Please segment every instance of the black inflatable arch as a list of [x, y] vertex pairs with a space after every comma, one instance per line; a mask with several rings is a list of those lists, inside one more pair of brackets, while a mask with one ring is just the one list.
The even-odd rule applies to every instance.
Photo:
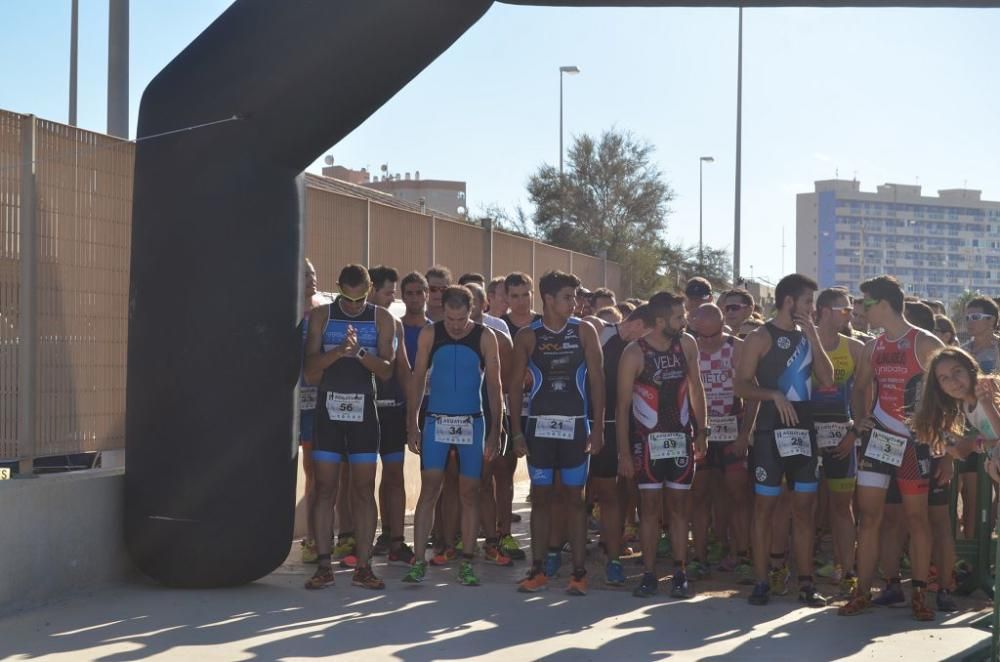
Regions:
[[[299, 370], [298, 310], [301, 263], [301, 173], [324, 149], [342, 139], [461, 36], [493, 3], [488, 0], [238, 0], [149, 83], [140, 105], [138, 131], [140, 138], [206, 124], [139, 143], [136, 152], [129, 319], [127, 409], [126, 544], [139, 570], [168, 585], [198, 587], [240, 584], [262, 577], [283, 563], [291, 541], [295, 491], [294, 390]], [[514, 4], [648, 6], [739, 6], [739, 2], [704, 2], [513, 0]], [[847, 5], [841, 2], [805, 2], [814, 6]], [[743, 2], [744, 7], [785, 3]], [[900, 3], [865, 2], [864, 6]]]

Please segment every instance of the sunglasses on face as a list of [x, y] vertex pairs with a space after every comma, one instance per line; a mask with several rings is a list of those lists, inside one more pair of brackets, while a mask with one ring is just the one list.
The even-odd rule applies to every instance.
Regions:
[[340, 298], [352, 303], [359, 303], [365, 301], [367, 297], [367, 293], [363, 294], [358, 297], [351, 297], [341, 291]]
[[878, 304], [882, 300], [876, 299], [865, 298], [863, 301], [863, 306], [865, 311], [869, 310], [873, 306]]
[[972, 312], [974, 313], [966, 313], [966, 321], [980, 321], [984, 320], [993, 319], [994, 316], [986, 313]]
[[444, 292], [447, 288], [447, 286], [429, 286], [428, 291], [432, 293], [439, 293]]
[[750, 306], [748, 304], [744, 304], [729, 304], [725, 305], [724, 310], [727, 312], [738, 312]]
[[829, 310], [843, 314], [850, 314], [853, 310], [853, 306], [831, 306]]

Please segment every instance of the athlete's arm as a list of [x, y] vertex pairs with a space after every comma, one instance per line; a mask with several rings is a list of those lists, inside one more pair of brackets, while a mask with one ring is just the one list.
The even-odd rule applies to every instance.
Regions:
[[[499, 366], [502, 392], [506, 392], [509, 387], [509, 381], [506, 372], [506, 368], [510, 365], [513, 347], [511, 339], [506, 335], [502, 333], [495, 333], [495, 337], [498, 345], [499, 361]], [[503, 404], [501, 399], [501, 406]]]
[[384, 381], [389, 380], [393, 373], [393, 362], [395, 354], [396, 336], [395, 320], [387, 310], [376, 306], [375, 311], [377, 334], [377, 355], [367, 351], [363, 358], [359, 357], [361, 364], [378, 378]]
[[396, 328], [396, 352], [394, 362], [395, 377], [404, 395], [408, 392], [408, 385], [412, 374], [411, 367], [405, 348], [405, 338], [402, 323], [398, 320], [394, 320]]
[[681, 343], [687, 363], [687, 382], [690, 401], [690, 407], [696, 426], [695, 446], [697, 455], [702, 456], [707, 452], [707, 409], [706, 398], [700, 370], [698, 345], [694, 338], [690, 334], [684, 333], [681, 337]]
[[625, 348], [619, 361], [617, 377], [618, 392], [618, 400], [616, 404], [616, 434], [618, 450], [618, 473], [625, 478], [633, 478], [634, 470], [631, 454], [631, 412], [632, 396], [635, 378], [641, 373], [643, 358], [642, 351], [637, 343], [632, 342]]
[[930, 361], [931, 355], [939, 349], [944, 347], [943, 342], [936, 336], [928, 332], [922, 332], [917, 335], [915, 351], [917, 358], [922, 368], [926, 369]]
[[592, 455], [596, 455], [603, 445], [604, 420], [605, 416], [605, 398], [606, 394], [604, 381], [603, 350], [596, 329], [588, 324], [581, 324], [579, 328], [588, 374], [588, 380], [590, 388], [590, 417], [593, 422], [588, 443], [588, 452]]
[[740, 364], [737, 366], [734, 382], [734, 388], [737, 394], [746, 400], [767, 401], [773, 401], [782, 422], [787, 426], [793, 426], [798, 424], [798, 418], [793, 405], [788, 401], [784, 394], [779, 391], [760, 387], [756, 380], [756, 374], [760, 359], [770, 350], [771, 337], [766, 327], [760, 327], [745, 338]]
[[818, 335], [817, 329], [811, 317], [805, 316], [796, 316], [796, 321], [800, 326], [810, 345], [813, 357], [812, 366], [812, 374], [821, 388], [829, 388], [834, 386], [834, 367]]
[[531, 349], [534, 344], [535, 335], [533, 330], [527, 327], [519, 330], [514, 340], [509, 375], [508, 397], [510, 409], [511, 439], [514, 443], [518, 456], [523, 457], [527, 451], [523, 432], [521, 428], [522, 404], [525, 374]]
[[854, 426], [845, 436], [839, 445], [832, 453], [837, 459], [844, 459], [854, 452], [854, 448], [857, 437], [856, 431], [870, 430], [873, 403], [871, 397], [874, 386], [874, 374], [872, 366], [872, 354], [875, 344], [875, 339], [868, 342], [861, 354], [860, 360], [855, 364], [854, 382], [850, 396], [851, 411], [854, 421]]
[[324, 331], [329, 315], [329, 304], [312, 309], [310, 314], [306, 345], [306, 353], [304, 365], [304, 377], [307, 384], [318, 385], [321, 381], [323, 372], [331, 365], [339, 359], [352, 354], [357, 348], [356, 334], [350, 328], [341, 344], [324, 353], [322, 343]]
[[[737, 438], [736, 443], [728, 446], [727, 450], [731, 450], [734, 454], [740, 454], [745, 451], [749, 445], [749, 441], [753, 432], [760, 406], [760, 402], [755, 400], [746, 400], [744, 403], [744, 410]], [[740, 363], [744, 348], [744, 341], [738, 338], [734, 338], [734, 349], [732, 358], [734, 371], [737, 369]]]
[[408, 441], [410, 448], [413, 452], [419, 452], [421, 439], [419, 425], [419, 412], [423, 401], [426, 385], [426, 379], [434, 337], [434, 329], [433, 325], [427, 325], [419, 332], [415, 362], [412, 374], [407, 385], [407, 425]]
[[499, 435], [501, 426], [502, 404], [502, 391], [500, 373], [500, 364], [497, 339], [501, 334], [496, 334], [490, 329], [484, 327], [480, 342], [480, 348], [484, 357], [485, 367], [485, 377], [491, 417], [491, 428], [486, 431], [485, 448], [485, 460], [490, 461], [496, 456], [499, 444]]

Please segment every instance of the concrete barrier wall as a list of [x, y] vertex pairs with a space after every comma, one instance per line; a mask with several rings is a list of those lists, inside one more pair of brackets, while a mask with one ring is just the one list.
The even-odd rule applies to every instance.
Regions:
[[38, 605], [66, 595], [137, 576], [130, 563], [124, 548], [123, 517], [124, 469], [119, 468], [46, 475], [28, 479], [0, 481], [0, 614]]

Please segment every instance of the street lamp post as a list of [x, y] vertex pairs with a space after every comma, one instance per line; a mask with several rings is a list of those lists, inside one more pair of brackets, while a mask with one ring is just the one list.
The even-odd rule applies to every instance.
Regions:
[[563, 162], [564, 158], [563, 143], [563, 80], [564, 74], [576, 75], [580, 73], [580, 69], [576, 66], [571, 65], [567, 66], [562, 66], [559, 68], [560, 76], [560, 89], [559, 112], [559, 169], [560, 177], [563, 173]]
[[714, 157], [710, 156], [701, 156], [699, 162], [699, 271], [703, 271], [703, 165], [705, 162], [714, 163]]

